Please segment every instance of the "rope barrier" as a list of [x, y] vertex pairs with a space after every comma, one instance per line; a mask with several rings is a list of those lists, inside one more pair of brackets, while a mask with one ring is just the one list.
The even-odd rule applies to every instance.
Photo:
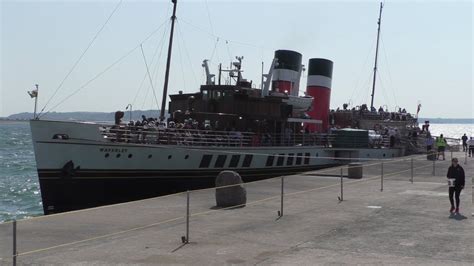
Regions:
[[17, 256], [22, 256], [31, 254], [45, 251], [57, 248], [62, 247], [68, 246], [81, 243], [113, 236], [130, 232], [142, 229], [144, 229], [158, 225], [175, 221], [179, 220], [184, 218], [184, 216], [179, 216], [181, 217], [174, 218], [159, 222], [147, 225], [121, 231], [104, 235], [99, 236], [82, 240], [66, 243], [46, 248], [39, 249], [20, 253], [17, 254]]
[[[133, 201], [102, 206], [85, 209], [66, 212], [62, 213], [52, 214], [45, 216], [38, 216], [27, 218], [17, 220], [17, 222], [29, 221], [41, 219], [48, 217], [54, 217], [59, 216], [79, 213], [89, 211], [93, 211], [101, 209], [110, 208], [142, 202], [147, 201], [167, 198], [175, 196], [185, 195], [187, 192], [180, 192], [172, 194], [166, 195], [156, 197]], [[192, 190], [192, 192], [202, 192], [215, 189], [222, 188], [228, 188], [238, 186], [245, 186], [259, 182], [272, 181], [272, 180], [280, 178], [280, 176], [274, 176], [276, 177], [267, 178], [264, 180], [258, 180], [246, 182], [241, 184], [237, 184], [215, 187], [207, 188]], [[319, 170], [307, 171], [304, 172], [310, 172], [313, 174], [323, 174], [332, 172], [337, 170], [341, 168], [348, 169], [356, 168], [360, 166], [339, 166], [335, 167]], [[403, 159], [400, 159], [388, 161], [388, 163], [392, 162], [397, 162], [406, 161], [411, 158], [422, 157], [427, 155], [422, 155], [418, 156], [410, 156]], [[373, 163], [371, 164], [363, 164], [363, 167], [367, 167], [379, 165], [382, 163]], [[322, 158], [320, 157], [312, 157], [315, 158]], [[246, 152], [241, 154], [247, 154]], [[9, 220], [8, 223], [12, 223]], [[385, 160], [384, 163], [387, 163]]]
[[[103, 235], [80, 240], [44, 248], [18, 253], [17, 256], [23, 256], [46, 251], [62, 247], [64, 247], [95, 240], [101, 239], [117, 235], [123, 234], [164, 224], [180, 220], [185, 218], [185, 216], [178, 216], [180, 217], [173, 218], [158, 222], [146, 225], [120, 231]], [[280, 198], [280, 194], [275, 196], [269, 197], [243, 204], [212, 210], [211, 210], [190, 214], [191, 217], [201, 216], [219, 211], [232, 209], [245, 206], [250, 206], [276, 199]], [[329, 185], [306, 190], [293, 192], [289, 193], [285, 193], [285, 196], [293, 196], [339, 186], [339, 183]], [[360, 180], [349, 181], [344, 184], [348, 185], [376, 181], [381, 177], [378, 175], [373, 177]], [[393, 173], [383, 175], [386, 177], [394, 176], [406, 172], [411, 171], [411, 168]], [[412, 169], [414, 170], [432, 166], [428, 164], [414, 168]], [[174, 194], [165, 196], [166, 197], [175, 196], [181, 194], [185, 194], [186, 192]], [[133, 202], [128, 202], [126, 203], [118, 204], [113, 206], [128, 204]], [[98, 209], [108, 207], [108, 206], [93, 208]], [[55, 214], [58, 215], [70, 214], [68, 212], [63, 214]], [[75, 213], [79, 212], [87, 210], [78, 210], [80, 211], [75, 211]], [[196, 190], [192, 192], [198, 192], [203, 190]], [[219, 187], [220, 188], [228, 187], [229, 186]], [[248, 183], [253, 183], [258, 181], [250, 182]], [[215, 190], [219, 188], [211, 188]], [[149, 198], [144, 200], [150, 200]], [[203, 189], [208, 190], [210, 189]]]

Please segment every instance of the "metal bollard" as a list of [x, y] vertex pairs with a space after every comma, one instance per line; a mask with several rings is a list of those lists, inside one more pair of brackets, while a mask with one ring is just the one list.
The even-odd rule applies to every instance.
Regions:
[[[466, 149], [465, 156], [465, 164], [467, 164], [467, 156], [468, 152]], [[469, 145], [468, 148], [469, 150]]]
[[340, 192], [341, 196], [340, 197], [340, 201], [343, 201], [343, 169], [341, 166], [340, 173], [340, 187], [341, 185]]
[[411, 159], [411, 181], [412, 185], [414, 181], [414, 162], [412, 157]]
[[384, 165], [382, 161], [381, 166], [381, 187], [380, 191], [383, 192], [383, 186], [384, 170]]
[[435, 176], [435, 164], [436, 160], [437, 159], [433, 160], [433, 164], [432, 175]]
[[281, 217], [283, 216], [284, 199], [284, 176], [282, 176], [281, 179], [281, 200], [280, 211], [278, 211], [278, 216]]
[[17, 222], [16, 220], [17, 219], [13, 220], [13, 247], [12, 258], [13, 266], [16, 266], [17, 258]]

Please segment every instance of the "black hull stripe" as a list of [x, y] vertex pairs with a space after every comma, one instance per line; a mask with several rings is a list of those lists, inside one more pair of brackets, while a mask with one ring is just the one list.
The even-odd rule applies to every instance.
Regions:
[[226, 170], [233, 170], [244, 176], [277, 175], [284, 175], [290, 173], [295, 173], [324, 168], [336, 165], [320, 165], [316, 166], [307, 166], [289, 167], [273, 168], [251, 169], [236, 169], [228, 168], [208, 170], [203, 170], [199, 169], [193, 170], [156, 170], [136, 169], [132, 170], [124, 169], [84, 169], [78, 170], [72, 177], [65, 177], [61, 169], [39, 169], [38, 174], [40, 179], [57, 178], [71, 178], [75, 179], [88, 178], [99, 178], [103, 177], [112, 178], [151, 178], [155, 177], [157, 178], [164, 177], [168, 178], [175, 177], [183, 177], [196, 178], [214, 176], [214, 177], [220, 172]]

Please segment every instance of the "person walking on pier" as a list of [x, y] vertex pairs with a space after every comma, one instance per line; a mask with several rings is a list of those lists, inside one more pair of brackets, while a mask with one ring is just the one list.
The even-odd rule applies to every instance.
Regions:
[[467, 140], [468, 142], [468, 136], [467, 138], [466, 134], [464, 134], [461, 139], [462, 139], [463, 152], [466, 152], [468, 149]]
[[469, 156], [469, 157], [474, 156], [474, 139], [473, 137], [469, 137], [471, 138], [467, 141]]
[[[461, 192], [464, 187], [465, 183], [465, 173], [463, 168], [458, 164], [458, 159], [453, 157], [452, 164], [448, 170], [447, 177], [449, 181], [449, 198], [451, 206], [450, 212], [459, 213], [460, 201], [460, 196]], [[454, 201], [453, 196], [454, 196], [457, 205], [454, 205]]]
[[437, 158], [435, 158], [439, 160], [439, 156], [442, 155], [444, 161], [445, 159], [445, 150], [447, 143], [446, 139], [443, 136], [443, 134], [439, 134], [441, 135], [436, 139], [436, 146], [438, 151]]

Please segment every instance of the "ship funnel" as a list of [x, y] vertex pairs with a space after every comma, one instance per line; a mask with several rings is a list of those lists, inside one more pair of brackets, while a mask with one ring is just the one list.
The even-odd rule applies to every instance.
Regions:
[[[332, 78], [333, 66], [333, 62], [327, 59], [313, 58], [309, 60], [308, 68], [307, 87], [307, 94], [314, 98], [312, 110], [308, 112], [308, 113], [312, 119], [321, 120], [322, 122], [322, 131], [326, 132], [328, 128], [329, 116], [330, 101]], [[310, 128], [314, 131], [316, 128]]]
[[272, 80], [272, 90], [283, 93], [288, 93], [289, 95], [298, 96], [299, 90], [299, 84], [301, 75], [302, 67], [302, 55], [297, 52], [289, 50], [276, 50], [275, 53], [275, 59], [277, 59], [276, 65], [273, 71]]

